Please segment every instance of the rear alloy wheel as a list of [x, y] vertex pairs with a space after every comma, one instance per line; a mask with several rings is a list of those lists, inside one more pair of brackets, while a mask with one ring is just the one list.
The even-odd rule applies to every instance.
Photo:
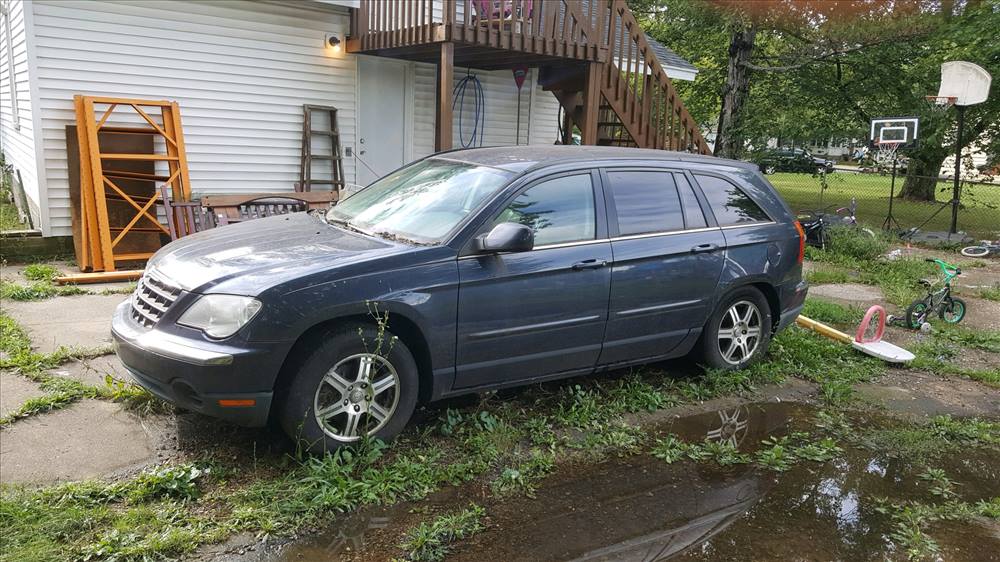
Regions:
[[769, 305], [760, 291], [753, 287], [744, 287], [734, 291], [727, 296], [709, 319], [702, 334], [700, 350], [701, 358], [709, 367], [729, 370], [742, 368], [747, 366], [765, 354], [770, 340], [772, 323]]
[[313, 352], [305, 358], [278, 405], [281, 424], [287, 434], [314, 452], [324, 452], [359, 441], [367, 437], [388, 440], [402, 431], [416, 407], [418, 391], [418, 371], [415, 360], [406, 345], [387, 330], [382, 333], [382, 345], [376, 344], [379, 333], [375, 326], [353, 325], [319, 335], [308, 343]]
[[767, 175], [771, 175], [775, 173], [776, 173], [776, 167], [773, 165], [766, 165], [764, 169], [764, 173]]
[[717, 340], [721, 357], [728, 363], [732, 365], [738, 365], [749, 359], [757, 349], [760, 342], [761, 332], [761, 313], [755, 304], [746, 300], [741, 300], [729, 307], [720, 324], [717, 334]]

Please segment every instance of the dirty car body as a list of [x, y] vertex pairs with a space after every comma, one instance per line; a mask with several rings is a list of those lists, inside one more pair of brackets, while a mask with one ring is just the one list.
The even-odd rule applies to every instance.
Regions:
[[[726, 368], [741, 368], [764, 354], [770, 335], [792, 322], [803, 305], [802, 239], [790, 211], [753, 164], [665, 151], [592, 147], [522, 147], [463, 150], [435, 155], [397, 171], [340, 203], [326, 217], [303, 213], [254, 220], [192, 235], [165, 246], [151, 259], [132, 299], [119, 307], [111, 326], [120, 358], [139, 383], [158, 396], [186, 408], [249, 426], [263, 425], [274, 411], [284, 410], [286, 416], [320, 419], [316, 435], [334, 446], [362, 433], [391, 437], [385, 417], [409, 415], [413, 403], [678, 357], [700, 349], [714, 350], [705, 362]], [[384, 360], [370, 354], [373, 309], [396, 346]], [[445, 189], [451, 176], [464, 200], [443, 207], [442, 196], [414, 212], [430, 191]], [[360, 208], [368, 196], [374, 211], [356, 210], [350, 220], [338, 218], [337, 209]], [[325, 428], [320, 410], [341, 418], [347, 429]], [[317, 369], [318, 390], [299, 384], [303, 372]], [[391, 215], [393, 229], [373, 231], [364, 227]], [[420, 190], [392, 191], [406, 182], [422, 181]], [[366, 346], [352, 351], [351, 333]], [[379, 402], [379, 393], [390, 388], [393, 396]]]

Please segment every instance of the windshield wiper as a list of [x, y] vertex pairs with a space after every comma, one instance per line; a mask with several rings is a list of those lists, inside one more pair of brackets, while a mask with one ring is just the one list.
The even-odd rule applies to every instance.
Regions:
[[335, 219], [327, 218], [326, 221], [330, 224], [332, 224], [343, 228], [349, 230], [363, 234], [368, 234], [368, 233], [351, 224], [351, 223], [346, 220], [340, 219]]

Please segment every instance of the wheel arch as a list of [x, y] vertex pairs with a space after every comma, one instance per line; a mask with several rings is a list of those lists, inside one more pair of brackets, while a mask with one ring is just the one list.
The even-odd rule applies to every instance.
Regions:
[[754, 288], [761, 292], [767, 301], [769, 310], [771, 317], [771, 328], [772, 334], [775, 332], [781, 316], [781, 310], [780, 299], [777, 288], [773, 284], [766, 280], [758, 279], [746, 279], [745, 281], [728, 286], [717, 301], [722, 302], [726, 297], [735, 291], [743, 288], [750, 287]]
[[[317, 321], [301, 333], [287, 354], [273, 386], [276, 403], [284, 399], [288, 388], [302, 364], [309, 355], [310, 348], [328, 331], [346, 325], [365, 325], [377, 327], [378, 323], [370, 314], [346, 313], [345, 314]], [[433, 390], [432, 362], [429, 344], [417, 322], [399, 310], [389, 309], [386, 329], [400, 339], [410, 351], [417, 365], [419, 385], [418, 404], [429, 401]]]

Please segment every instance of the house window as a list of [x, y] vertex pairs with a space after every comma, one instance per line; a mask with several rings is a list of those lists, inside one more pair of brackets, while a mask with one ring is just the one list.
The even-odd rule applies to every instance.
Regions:
[[18, 97], [13, 54], [12, 47], [12, 35], [13, 31], [11, 26], [10, 15], [11, 5], [5, 0], [0, 5], [0, 10], [2, 10], [3, 24], [3, 28], [5, 39], [6, 61], [11, 99], [11, 103], [12, 121], [16, 130], [20, 130], [20, 122], [18, 104]]

